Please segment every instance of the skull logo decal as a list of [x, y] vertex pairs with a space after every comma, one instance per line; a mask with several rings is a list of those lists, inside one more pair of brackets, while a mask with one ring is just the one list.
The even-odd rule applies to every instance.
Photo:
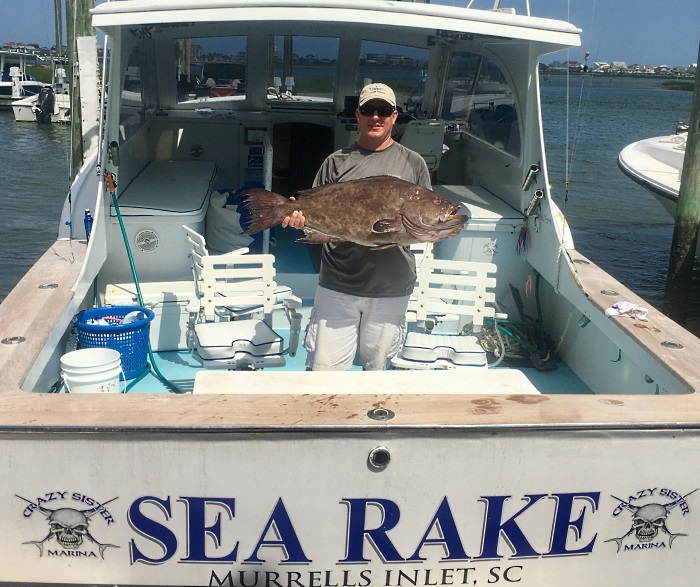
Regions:
[[82, 510], [65, 507], [52, 510], [37, 504], [18, 495], [16, 496], [34, 506], [34, 510], [45, 516], [49, 525], [49, 532], [43, 540], [26, 542], [23, 544], [35, 544], [39, 549], [41, 557], [44, 553], [44, 545], [53, 539], [64, 549], [70, 551], [78, 550], [87, 539], [99, 548], [100, 557], [104, 559], [104, 552], [108, 547], [120, 548], [116, 545], [99, 543], [90, 533], [89, 526], [91, 517], [103, 510], [105, 505], [117, 499], [117, 497], [90, 509]]
[[607, 540], [604, 542], [617, 542], [617, 552], [621, 550], [623, 541], [633, 534], [640, 543], [651, 543], [661, 531], [669, 536], [669, 548], [671, 548], [674, 539], [679, 536], [688, 536], [682, 533], [671, 533], [666, 524], [670, 512], [689, 495], [697, 491], [697, 489], [666, 504], [652, 503], [641, 506], [632, 505], [628, 502], [619, 498], [611, 496], [621, 502], [621, 507], [632, 513], [632, 525], [629, 531], [623, 536]]

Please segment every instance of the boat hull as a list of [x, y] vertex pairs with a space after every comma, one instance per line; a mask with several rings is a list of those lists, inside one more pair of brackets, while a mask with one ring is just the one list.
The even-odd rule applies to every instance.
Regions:
[[[12, 105], [13, 111], [16, 122], [38, 122], [40, 117], [37, 114], [37, 96], [32, 96], [13, 102]], [[55, 94], [55, 103], [54, 110], [50, 118], [50, 122], [55, 123], [70, 123], [70, 97], [66, 94]], [[41, 122], [45, 121], [42, 117]]]
[[[102, 434], [57, 432], [3, 436], [1, 516], [4, 521], [3, 565], [0, 579], [11, 582], [78, 582], [87, 575], [100, 584], [275, 586], [279, 585], [316, 586], [484, 585], [559, 586], [685, 585], [700, 569], [697, 557], [691, 556], [700, 534], [700, 473], [688, 468], [681, 474], [674, 461], [696, 462], [700, 455], [698, 430], [556, 430], [416, 429], [392, 426], [351, 431], [307, 428], [257, 432], [195, 433], [121, 429]], [[376, 449], [384, 450], [389, 464], [378, 468], [369, 464]], [[645, 522], [651, 512], [661, 511], [662, 522]], [[640, 459], [654, 464], [640, 470]]]
[[625, 175], [651, 192], [668, 213], [674, 218], [677, 205], [685, 152], [685, 140], [688, 135], [671, 135], [646, 139], [630, 144], [621, 151], [618, 158], [618, 166]]

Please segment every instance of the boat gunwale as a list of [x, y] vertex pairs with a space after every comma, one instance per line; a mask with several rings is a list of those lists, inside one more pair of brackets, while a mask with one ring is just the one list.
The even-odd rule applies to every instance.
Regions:
[[[83, 432], [142, 430], [202, 431], [345, 430], [448, 428], [490, 429], [543, 427], [556, 429], [601, 427], [664, 428], [700, 427], [700, 394], [656, 395], [584, 395], [562, 394], [543, 395], [470, 393], [437, 395], [404, 393], [366, 394], [308, 394], [304, 389], [288, 394], [72, 394], [31, 393], [20, 389], [31, 366], [48, 340], [53, 326], [73, 302], [73, 287], [80, 272], [85, 246], [84, 241], [64, 240], [55, 242], [8, 296], [10, 303], [0, 304], [0, 338], [21, 335], [27, 337], [30, 346], [0, 344], [0, 361], [5, 375], [0, 382], [0, 431], [74, 430]], [[678, 362], [666, 358], [652, 347], [664, 333], [634, 327], [634, 320], [617, 319], [615, 324], [663, 363], [671, 373], [682, 380]], [[595, 304], [595, 280], [604, 272], [593, 263], [575, 266], [575, 275], [584, 294]], [[59, 287], [44, 290], [53, 302], [40, 305], [34, 303], [37, 287], [48, 279], [58, 282]], [[373, 421], [367, 413], [374, 408], [390, 409], [398, 416], [391, 421]], [[696, 368], [688, 370], [695, 378], [684, 381], [691, 390], [700, 389], [700, 374]], [[67, 269], [55, 261], [68, 250], [77, 256]], [[676, 325], [680, 334], [686, 333], [689, 352], [700, 347], [700, 341]], [[649, 314], [674, 328], [675, 323], [652, 308]], [[12, 317], [17, 300], [26, 300], [21, 318]], [[670, 358], [673, 351], [662, 349]], [[687, 361], [679, 366], [692, 367]]]

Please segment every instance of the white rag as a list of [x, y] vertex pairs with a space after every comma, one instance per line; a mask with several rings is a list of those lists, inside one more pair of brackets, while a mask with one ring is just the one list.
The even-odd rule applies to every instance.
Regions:
[[605, 311], [605, 315], [609, 317], [614, 316], [625, 316], [637, 319], [641, 321], [647, 321], [647, 316], [648, 310], [644, 306], [627, 302], [617, 302]]

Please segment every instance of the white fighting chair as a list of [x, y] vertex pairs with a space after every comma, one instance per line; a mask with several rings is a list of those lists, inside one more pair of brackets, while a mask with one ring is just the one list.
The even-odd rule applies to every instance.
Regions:
[[[202, 360], [204, 368], [235, 369], [254, 369], [285, 366], [285, 355], [295, 356], [297, 350], [302, 316], [295, 310], [301, 306], [301, 300], [292, 294], [290, 288], [276, 285], [275, 281], [274, 256], [269, 254], [247, 254], [247, 248], [220, 255], [209, 255], [203, 236], [183, 225], [190, 250], [190, 257], [197, 300], [189, 307], [188, 346]], [[275, 309], [283, 309], [290, 324], [290, 338], [288, 347], [284, 348], [284, 340], [272, 327], [272, 314]]]
[[[392, 361], [392, 366], [401, 369], [452, 369], [462, 367], [487, 367], [487, 355], [480, 342], [480, 333], [485, 317], [505, 317], [497, 313], [494, 306], [496, 278], [488, 276], [496, 273], [496, 264], [437, 259], [429, 256], [424, 258], [417, 276], [417, 281], [408, 306], [408, 322], [415, 321], [416, 327], [408, 333], [401, 351]], [[440, 327], [436, 328], [436, 323], [440, 323]], [[468, 330], [471, 334], [463, 334]]]

